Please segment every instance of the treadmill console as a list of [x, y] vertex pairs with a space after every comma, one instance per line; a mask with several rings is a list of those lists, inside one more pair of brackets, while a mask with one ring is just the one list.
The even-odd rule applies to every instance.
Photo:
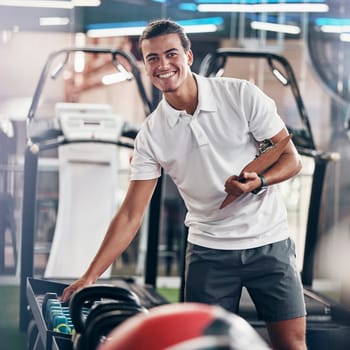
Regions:
[[123, 119], [116, 114], [112, 113], [110, 105], [100, 104], [61, 103], [57, 103], [55, 109], [55, 115], [58, 120], [63, 134], [66, 140], [71, 141], [85, 140], [114, 141], [118, 141], [121, 135], [124, 123]]

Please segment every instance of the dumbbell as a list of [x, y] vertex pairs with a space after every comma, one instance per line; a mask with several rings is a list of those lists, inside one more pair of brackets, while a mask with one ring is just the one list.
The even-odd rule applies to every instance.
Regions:
[[99, 303], [93, 306], [85, 321], [85, 330], [81, 337], [79, 350], [95, 350], [100, 342], [103, 336], [105, 336], [122, 323], [129, 318], [140, 313], [146, 313], [149, 311], [142, 306], [130, 304], [123, 302], [104, 301], [106, 302]]
[[83, 333], [85, 328], [84, 309], [86, 315], [86, 309], [90, 309], [95, 303], [104, 299], [108, 299], [123, 302], [131, 304], [129, 305], [141, 306], [140, 300], [137, 295], [133, 292], [125, 288], [118, 287], [110, 285], [98, 284], [99, 285], [94, 285], [83, 288], [74, 293], [70, 300], [69, 306], [72, 322], [77, 333]]
[[57, 293], [49, 293], [51, 292], [45, 294], [42, 304], [42, 313], [45, 321], [47, 325], [48, 329], [58, 332], [68, 334], [72, 334], [73, 329], [73, 325], [69, 313], [69, 307], [63, 307], [61, 303], [58, 299]]
[[[112, 329], [117, 326], [127, 318], [137, 313], [147, 311], [140, 303], [139, 299], [135, 293], [127, 289], [110, 285], [93, 285], [77, 291], [71, 298], [69, 307], [73, 325], [76, 331], [73, 340], [73, 348], [81, 350], [90, 349], [94, 349], [97, 345], [101, 337], [105, 335]], [[84, 307], [90, 308], [88, 315], [84, 318], [83, 311]]]

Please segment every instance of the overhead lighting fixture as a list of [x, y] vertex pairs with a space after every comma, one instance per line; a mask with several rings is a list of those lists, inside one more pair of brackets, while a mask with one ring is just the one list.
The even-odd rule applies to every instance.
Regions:
[[97, 7], [101, 5], [101, 0], [71, 0], [72, 3], [74, 7]]
[[188, 20], [179, 20], [178, 22], [184, 29], [186, 33], [203, 33], [216, 32], [224, 23], [224, 21], [222, 17], [214, 17], [210, 18], [203, 18]]
[[196, 9], [200, 12], [228, 12], [249, 13], [284, 12], [302, 13], [307, 12], [328, 12], [330, 7], [326, 4], [320, 3], [304, 3], [278, 3], [242, 4], [230, 4], [226, 3], [204, 4], [198, 4]]
[[67, 17], [41, 17], [39, 21], [40, 21], [40, 26], [65, 26], [69, 24], [70, 23], [70, 19]]
[[28, 7], [49, 8], [55, 8], [70, 9], [74, 8], [72, 2], [68, 1], [58, 1], [32, 0], [0, 0], [0, 6], [5, 6], [24, 7]]
[[118, 72], [113, 74], [105, 75], [102, 79], [102, 83], [105, 85], [109, 85], [125, 81], [130, 80], [133, 78], [132, 74], [128, 72]]
[[194, 33], [206, 33], [215, 32], [219, 29], [218, 28], [216, 25], [212, 24], [203, 24], [201, 25], [190, 25], [186, 27], [185, 26], [185, 31], [187, 34]]
[[320, 27], [320, 30], [325, 33], [343, 33], [350, 32], [350, 19], [346, 18], [332, 18], [325, 17], [321, 18], [317, 18], [315, 21], [315, 24]]
[[300, 34], [301, 31], [299, 27], [294, 25], [289, 25], [273, 23], [256, 21], [252, 21], [251, 24], [251, 28], [257, 30], [269, 31], [282, 33], [289, 34], [296, 34], [294, 35]]
[[136, 27], [117, 27], [89, 29], [87, 31], [87, 36], [91, 37], [92, 38], [113, 37], [124, 36], [139, 36], [142, 32], [145, 27], [146, 26], [138, 26]]
[[[127, 36], [139, 36], [147, 25], [147, 22], [123, 22], [121, 23], [104, 23], [94, 24], [87, 26], [87, 36], [94, 38], [108, 37]], [[184, 29], [186, 33], [205, 33], [214, 32], [218, 30], [220, 26], [224, 24], [223, 18], [219, 17], [215, 17], [211, 18], [207, 18], [188, 20], [181, 20], [177, 21]]]
[[72, 0], [70, 1], [56, 0], [5, 0], [0, 0], [0, 6], [26, 7], [46, 8], [50, 8], [71, 9], [80, 6], [93, 7], [100, 6], [101, 2], [100, 0]]
[[[84, 52], [80, 51], [76, 51], [74, 55], [74, 71], [77, 73], [81, 73], [84, 71], [85, 67], [85, 56]], [[76, 33], [75, 36], [75, 46], [78, 47], [84, 47], [86, 44], [86, 39], [85, 34], [81, 33]]]
[[340, 36], [340, 40], [344, 42], [350, 42], [350, 33], [341, 33]]
[[320, 27], [320, 30], [325, 33], [341, 33], [350, 32], [350, 25], [341, 25], [337, 26], [333, 25], [325, 25]]

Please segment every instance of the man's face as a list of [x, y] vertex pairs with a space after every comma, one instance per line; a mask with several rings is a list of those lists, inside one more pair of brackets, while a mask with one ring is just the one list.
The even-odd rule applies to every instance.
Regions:
[[182, 84], [186, 79], [190, 72], [189, 68], [193, 61], [192, 51], [190, 50], [186, 53], [177, 34], [168, 34], [145, 40], [142, 43], [142, 51], [145, 64], [146, 73], [150, 78], [155, 87], [165, 93], [175, 92]]

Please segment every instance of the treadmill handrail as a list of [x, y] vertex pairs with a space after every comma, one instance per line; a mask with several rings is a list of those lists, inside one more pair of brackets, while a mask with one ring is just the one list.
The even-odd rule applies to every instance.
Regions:
[[316, 160], [321, 159], [319, 160], [332, 161], [336, 161], [340, 160], [341, 155], [337, 152], [330, 152], [314, 150], [301, 147], [299, 147], [298, 150], [299, 154], [302, 155], [312, 158]]
[[112, 56], [112, 62], [117, 70], [119, 63], [116, 57], [119, 55], [126, 59], [131, 66], [131, 71], [136, 81], [140, 95], [145, 106], [147, 115], [152, 109], [152, 103], [148, 98], [140, 76], [140, 72], [137, 66], [136, 61], [132, 54], [126, 52], [121, 50], [112, 48], [92, 47], [73, 47], [69, 48], [66, 48], [53, 52], [49, 55], [40, 75], [33, 97], [29, 110], [27, 117], [27, 123], [31, 121], [35, 116], [45, 82], [46, 82], [50, 67], [54, 59], [63, 54], [66, 54], [63, 64], [63, 66], [67, 63], [68, 57], [71, 53], [80, 52], [86, 53], [109, 54]]

